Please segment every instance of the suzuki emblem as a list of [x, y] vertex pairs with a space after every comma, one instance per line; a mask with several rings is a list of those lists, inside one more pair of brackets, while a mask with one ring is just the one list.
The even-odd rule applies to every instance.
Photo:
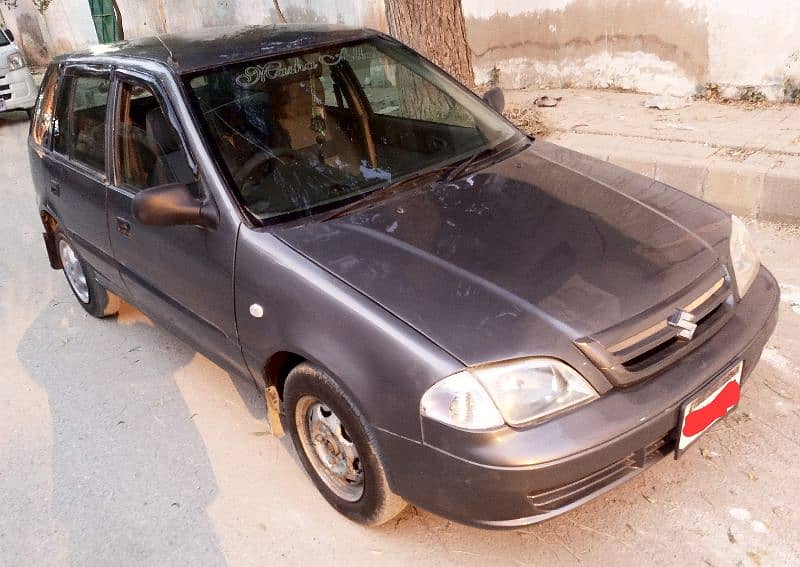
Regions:
[[677, 309], [673, 315], [668, 319], [668, 325], [678, 330], [677, 336], [680, 338], [688, 341], [692, 339], [697, 329], [697, 325], [694, 321], [695, 317], [691, 314], [679, 309]]

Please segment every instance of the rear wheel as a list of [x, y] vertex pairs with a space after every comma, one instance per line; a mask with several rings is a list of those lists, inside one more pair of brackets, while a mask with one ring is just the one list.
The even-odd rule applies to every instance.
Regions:
[[363, 418], [338, 385], [327, 373], [306, 362], [293, 369], [287, 378], [284, 393], [285, 421], [302, 464], [323, 496], [338, 511], [353, 521], [366, 525], [379, 525], [388, 521], [404, 510], [406, 503], [391, 491], [372, 436]]
[[120, 302], [117, 296], [107, 291], [97, 280], [94, 272], [90, 266], [80, 258], [70, 242], [62, 231], [57, 231], [55, 236], [57, 249], [62, 266], [63, 271], [73, 293], [80, 304], [91, 316], [102, 318], [117, 314]]

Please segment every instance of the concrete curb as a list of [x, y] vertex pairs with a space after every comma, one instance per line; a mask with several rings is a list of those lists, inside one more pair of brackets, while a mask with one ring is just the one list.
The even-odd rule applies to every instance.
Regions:
[[740, 216], [761, 220], [800, 224], [800, 155], [767, 153], [739, 148], [714, 148], [682, 142], [665, 142], [616, 137], [587, 135], [568, 132], [554, 135], [550, 141], [610, 162], [680, 189]]

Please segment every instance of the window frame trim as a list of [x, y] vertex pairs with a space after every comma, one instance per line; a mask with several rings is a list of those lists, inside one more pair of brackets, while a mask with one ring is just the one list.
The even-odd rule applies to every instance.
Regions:
[[[106, 119], [104, 127], [104, 171], [100, 171], [75, 159], [70, 155], [72, 147], [68, 147], [66, 155], [56, 150], [52, 133], [50, 141], [50, 152], [53, 158], [74, 169], [80, 173], [90, 177], [104, 184], [108, 182], [108, 147], [109, 123], [108, 118], [111, 99], [111, 80], [114, 70], [113, 66], [81, 63], [65, 63], [61, 69], [56, 100], [56, 109], [65, 94], [69, 95], [67, 114], [71, 130], [72, 118], [74, 114], [74, 108], [72, 99], [74, 92], [74, 82], [71, 91], [67, 94], [64, 89], [68, 83], [67, 78], [75, 78], [95, 76], [107, 76], [110, 84], [106, 104]], [[53, 124], [57, 118], [54, 112]]]

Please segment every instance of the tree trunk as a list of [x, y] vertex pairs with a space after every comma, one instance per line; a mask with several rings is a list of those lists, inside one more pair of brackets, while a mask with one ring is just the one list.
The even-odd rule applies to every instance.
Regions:
[[467, 42], [464, 18], [460, 0], [385, 0], [387, 18], [390, 34], [421, 53], [447, 71], [457, 79], [470, 88], [475, 84], [470, 52]]

